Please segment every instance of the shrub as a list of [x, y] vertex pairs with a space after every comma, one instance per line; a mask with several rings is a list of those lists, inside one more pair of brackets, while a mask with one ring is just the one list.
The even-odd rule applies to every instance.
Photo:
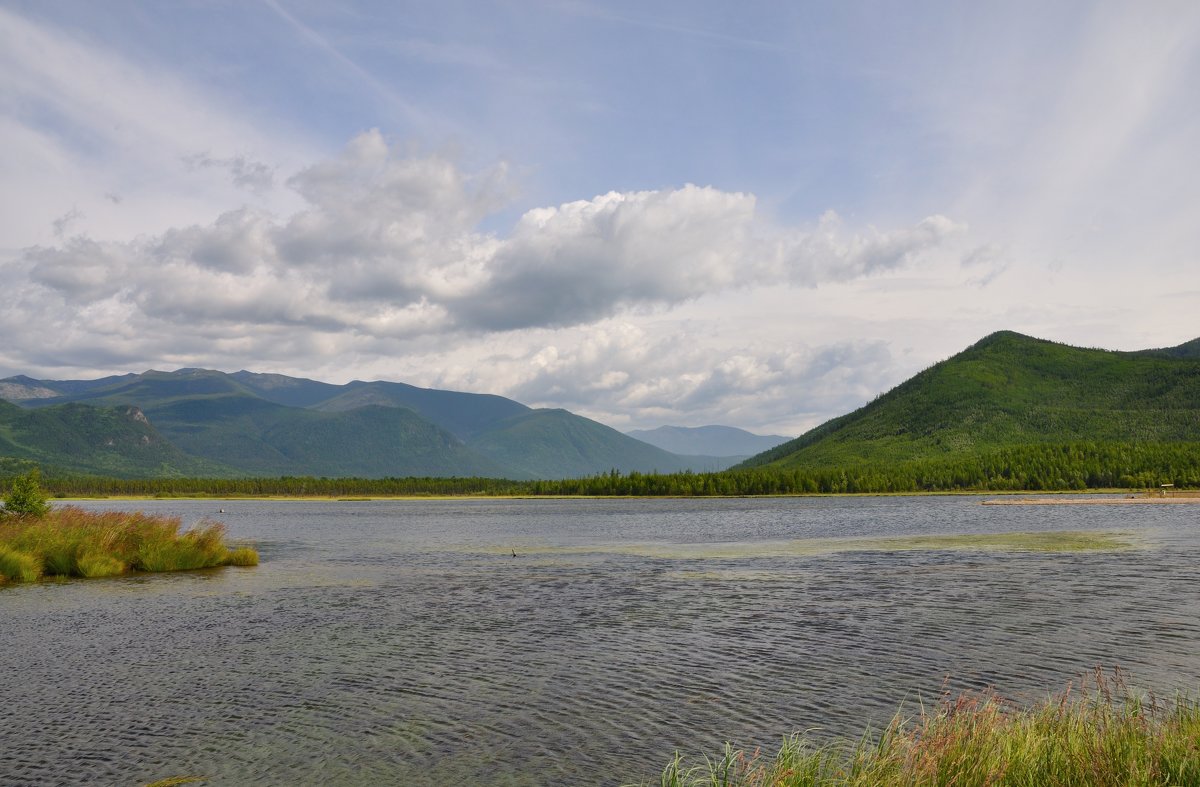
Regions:
[[46, 496], [41, 489], [39, 484], [40, 472], [35, 468], [29, 472], [14, 479], [12, 486], [4, 499], [4, 511], [20, 516], [43, 517], [49, 510]]

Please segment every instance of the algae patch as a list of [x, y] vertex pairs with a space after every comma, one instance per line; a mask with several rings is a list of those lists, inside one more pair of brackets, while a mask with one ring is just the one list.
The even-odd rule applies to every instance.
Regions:
[[[524, 544], [516, 547], [518, 554], [545, 559], [554, 556], [581, 555], [616, 555], [663, 559], [695, 560], [714, 559], [741, 559], [812, 556], [847, 552], [974, 551], [999, 552], [1057, 552], [1114, 551], [1131, 548], [1130, 534], [1096, 531], [1048, 531], [983, 534], [959, 534], [864, 538], [860, 537], [805, 539], [781, 541], [700, 543], [683, 544], [652, 542], [574, 545], [569, 546]], [[480, 552], [487, 554], [505, 554], [511, 547], [478, 547]]]
[[1128, 534], [1093, 531], [1049, 531], [1041, 532], [915, 536], [881, 539], [864, 539], [858, 549], [903, 550], [975, 550], [998, 551], [1071, 552], [1082, 551], [1111, 551], [1129, 548], [1133, 545], [1127, 538]]

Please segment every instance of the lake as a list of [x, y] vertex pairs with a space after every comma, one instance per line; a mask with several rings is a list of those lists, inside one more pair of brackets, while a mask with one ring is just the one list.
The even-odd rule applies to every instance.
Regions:
[[[884, 726], [901, 703], [935, 699], [944, 691], [991, 686], [1014, 700], [1035, 701], [1099, 664], [1128, 670], [1135, 685], [1167, 694], [1200, 688], [1200, 506], [982, 506], [972, 497], [812, 498], [770, 499], [87, 502], [88, 509], [134, 509], [225, 521], [232, 539], [253, 541], [261, 553], [260, 567], [0, 587], [0, 784], [137, 784], [173, 776], [205, 775], [211, 784], [615, 784], [656, 777], [674, 752], [717, 754], [724, 741], [774, 751], [785, 734], [810, 729], [817, 738], [860, 734], [866, 724]], [[961, 548], [898, 549], [905, 535], [1096, 530], [1128, 542], [1128, 549], [1064, 553]]]

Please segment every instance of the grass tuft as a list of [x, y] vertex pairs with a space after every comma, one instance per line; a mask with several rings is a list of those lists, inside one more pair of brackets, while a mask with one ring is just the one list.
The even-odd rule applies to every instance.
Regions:
[[42, 574], [41, 562], [34, 556], [14, 550], [0, 544], [0, 582], [29, 582], [36, 581]]
[[254, 549], [247, 547], [243, 547], [232, 550], [229, 554], [228, 565], [246, 567], [252, 567], [259, 565], [259, 558], [258, 554]]
[[0, 575], [7, 581], [31, 582], [45, 576], [104, 577], [135, 571], [157, 572], [196, 569], [228, 565], [258, 565], [258, 554], [247, 546], [232, 551], [226, 546], [224, 525], [214, 522], [203, 522], [194, 529], [180, 534], [180, 518], [121, 512], [89, 512], [73, 507], [60, 507], [40, 519], [12, 518], [0, 524]]
[[119, 559], [111, 555], [95, 552], [85, 552], [76, 560], [76, 574], [81, 577], [92, 578], [115, 576], [125, 573], [128, 569], [127, 565]]
[[772, 760], [757, 751], [749, 755], [728, 745], [720, 758], [689, 766], [678, 753], [661, 774], [662, 787], [824, 787], [884, 787], [948, 785], [963, 787], [1017, 785], [1145, 785], [1200, 784], [1200, 704], [1183, 696], [1166, 703], [1130, 691], [1119, 669], [1111, 677], [1098, 668], [1089, 684], [1085, 681], [1077, 693], [1072, 688], [1029, 709], [1015, 706], [989, 691], [944, 698], [937, 706], [912, 718], [898, 714], [878, 738], [867, 734], [859, 742], [838, 741], [820, 746], [802, 734], [788, 737]]

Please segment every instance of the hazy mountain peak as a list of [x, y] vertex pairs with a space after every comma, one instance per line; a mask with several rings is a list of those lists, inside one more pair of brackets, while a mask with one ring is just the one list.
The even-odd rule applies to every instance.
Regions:
[[715, 456], [748, 456], [760, 453], [788, 441], [789, 437], [777, 435], [759, 435], [739, 428], [720, 425], [709, 425], [698, 427], [664, 426], [649, 430], [633, 430], [625, 433], [634, 438], [676, 454]]

